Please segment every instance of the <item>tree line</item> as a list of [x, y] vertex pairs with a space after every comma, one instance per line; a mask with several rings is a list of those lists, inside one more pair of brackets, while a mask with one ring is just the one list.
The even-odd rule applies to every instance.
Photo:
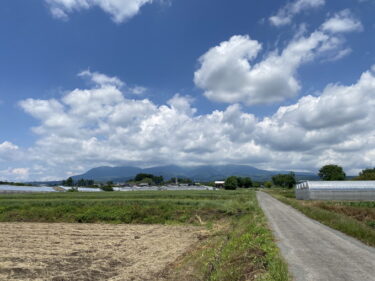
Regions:
[[[319, 171], [319, 174], [318, 174], [321, 179], [327, 181], [337, 181], [346, 180], [347, 178], [346, 174], [341, 166], [331, 164], [323, 166]], [[366, 168], [359, 172], [358, 176], [354, 177], [353, 180], [375, 180], [375, 168]]]
[[[330, 164], [324, 166], [319, 169], [318, 176], [325, 181], [335, 181], [346, 180], [347, 176], [342, 167], [334, 164]], [[261, 186], [268, 187], [276, 186], [286, 188], [292, 188], [297, 182], [295, 174], [292, 172], [288, 174], [279, 174], [272, 176], [271, 181], [262, 182]], [[163, 176], [156, 176], [151, 174], [141, 173], [136, 175], [133, 179], [127, 181], [130, 183], [137, 184], [144, 183], [151, 185], [160, 185], [174, 183], [176, 182], [176, 177], [166, 181], [164, 180]], [[229, 176], [224, 183], [224, 188], [228, 190], [234, 190], [238, 188], [249, 188], [259, 186], [259, 183], [254, 183], [250, 177]], [[74, 187], [96, 187], [94, 180], [79, 179], [78, 181], [74, 181], [71, 176], [67, 179], [62, 181], [62, 185]], [[353, 180], [375, 180], [375, 168], [368, 168], [361, 171], [358, 176], [353, 178]], [[103, 190], [109, 191], [113, 190], [113, 182], [110, 181], [105, 184], [100, 185]], [[189, 185], [194, 184], [192, 180], [187, 178], [177, 178], [178, 183], [189, 184]], [[15, 183], [4, 182], [0, 182], [0, 184], [13, 184]]]
[[78, 181], [74, 181], [72, 177], [67, 178], [69, 179], [63, 180], [61, 184], [64, 186], [68, 186], [71, 187], [75, 186], [80, 187], [94, 187], [95, 185], [95, 184], [94, 180], [79, 179]]
[[224, 184], [224, 188], [228, 190], [234, 190], [238, 188], [248, 188], [253, 187], [253, 182], [251, 178], [249, 177], [243, 177], [231, 176], [226, 179]]

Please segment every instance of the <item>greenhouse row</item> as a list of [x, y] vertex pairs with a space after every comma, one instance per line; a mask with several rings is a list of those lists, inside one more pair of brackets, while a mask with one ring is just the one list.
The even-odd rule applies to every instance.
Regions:
[[375, 181], [308, 181], [297, 184], [296, 189], [296, 198], [302, 200], [350, 200], [371, 201], [375, 201]]

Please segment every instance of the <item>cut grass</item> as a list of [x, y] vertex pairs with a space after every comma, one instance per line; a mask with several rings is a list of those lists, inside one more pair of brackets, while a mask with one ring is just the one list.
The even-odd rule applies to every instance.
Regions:
[[304, 201], [295, 199], [293, 190], [272, 189], [266, 191], [281, 201], [297, 209], [307, 216], [320, 222], [334, 229], [338, 230], [363, 242], [368, 245], [375, 246], [375, 215], [374, 202], [351, 202], [329, 201]]
[[250, 190], [238, 190], [236, 191], [194, 191], [130, 192], [96, 193], [17, 194], [3, 195], [0, 199], [0, 221], [41, 222], [81, 222], [163, 224], [183, 224], [204, 225], [207, 229], [208, 235], [197, 244], [194, 249], [169, 268], [160, 279], [188, 281], [209, 280], [221, 281], [230, 280], [288, 280], [288, 268], [281, 258], [271, 232], [267, 226], [265, 217], [256, 200], [255, 192]]

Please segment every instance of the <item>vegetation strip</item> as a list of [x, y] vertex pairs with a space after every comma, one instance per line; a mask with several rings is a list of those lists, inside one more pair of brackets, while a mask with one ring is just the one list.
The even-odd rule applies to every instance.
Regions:
[[263, 280], [276, 281], [289, 280], [287, 267], [285, 263], [282, 259], [271, 232], [268, 227], [265, 216], [258, 203], [254, 192], [250, 191], [239, 200], [248, 208], [248, 212], [240, 216], [233, 216], [222, 220], [218, 223], [219, 227], [210, 238], [204, 241], [188, 255], [184, 257], [173, 265], [170, 272], [165, 273], [164, 277], [168, 280], [176, 280], [187, 281], [191, 280], [202, 281], [215, 280], [219, 281], [234, 280]]
[[79, 222], [165, 224], [201, 225], [207, 229], [207, 235], [187, 254], [161, 274], [159, 280], [219, 280], [288, 280], [288, 273], [286, 265], [281, 258], [271, 232], [267, 226], [265, 217], [256, 200], [255, 192], [251, 190], [237, 190], [235, 191], [179, 191], [111, 193], [18, 194], [5, 195], [0, 198], [0, 221], [13, 222]]
[[294, 190], [271, 189], [270, 190], [266, 190], [270, 195], [300, 211], [307, 216], [320, 222], [332, 228], [342, 232], [359, 240], [370, 246], [375, 246], [375, 208], [375, 202], [347, 202], [325, 201], [301, 201], [294, 198]]

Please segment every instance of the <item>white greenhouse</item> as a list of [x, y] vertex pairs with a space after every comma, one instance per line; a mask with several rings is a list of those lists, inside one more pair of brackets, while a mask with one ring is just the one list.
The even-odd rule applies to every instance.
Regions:
[[296, 185], [296, 198], [302, 200], [350, 200], [371, 201], [375, 201], [375, 181], [306, 181]]

